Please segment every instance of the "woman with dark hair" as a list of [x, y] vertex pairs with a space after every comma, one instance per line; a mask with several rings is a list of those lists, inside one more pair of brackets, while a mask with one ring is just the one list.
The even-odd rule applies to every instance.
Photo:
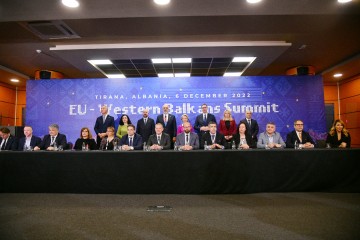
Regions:
[[97, 146], [95, 141], [93, 138], [89, 128], [87, 127], [82, 127], [80, 133], [80, 138], [77, 139], [75, 143], [74, 148], [76, 150], [82, 150], [84, 144], [85, 150], [96, 150], [97, 148]]
[[233, 135], [233, 140], [235, 141], [235, 145], [237, 149], [243, 149], [256, 148], [255, 142], [254, 141], [249, 133], [248, 133], [245, 122], [240, 122], [240, 123], [237, 129], [237, 133]]
[[346, 128], [345, 129], [345, 125], [343, 121], [339, 119], [335, 120], [329, 133], [326, 140], [326, 144], [329, 144], [331, 148], [350, 148], [351, 144], [351, 139], [350, 134]]
[[128, 115], [124, 114], [123, 114], [120, 119], [119, 124], [116, 135], [120, 140], [124, 135], [128, 134], [127, 133], [127, 126], [132, 123]]

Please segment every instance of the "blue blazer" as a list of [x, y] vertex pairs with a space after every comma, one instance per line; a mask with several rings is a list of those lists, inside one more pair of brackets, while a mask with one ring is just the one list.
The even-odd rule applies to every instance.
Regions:
[[[143, 141], [141, 135], [140, 135], [136, 133], [135, 132], [133, 139], [133, 144], [134, 150], [140, 150], [142, 149]], [[120, 143], [121, 147], [123, 145], [129, 145], [129, 138], [127, 133], [126, 135], [125, 135], [121, 138]]]
[[101, 116], [99, 116], [96, 120], [95, 127], [94, 125], [94, 130], [97, 136], [98, 133], [105, 133], [107, 131], [107, 127], [109, 127], [111, 126], [115, 128], [115, 124], [114, 117], [107, 115], [107, 116], [104, 123], [103, 121], [103, 117]]
[[199, 135], [200, 140], [202, 136], [205, 132], [204, 131], [200, 131], [200, 128], [203, 126], [208, 126], [208, 123], [211, 122], [211, 121], [216, 123], [216, 119], [214, 115], [209, 113], [207, 113], [207, 118], [205, 122], [203, 119], [203, 113], [197, 116], [195, 121], [194, 128], [197, 132]]
[[[39, 146], [41, 142], [41, 138], [36, 136], [32, 136], [30, 141], [30, 145], [33, 149], [35, 146]], [[22, 151], [24, 147], [26, 141], [26, 137], [22, 137], [19, 141], [18, 148], [18, 150]]]

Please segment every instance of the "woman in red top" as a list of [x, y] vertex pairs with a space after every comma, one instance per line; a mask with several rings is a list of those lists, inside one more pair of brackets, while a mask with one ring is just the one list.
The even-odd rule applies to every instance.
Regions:
[[233, 137], [233, 134], [235, 134], [237, 129], [236, 128], [236, 123], [234, 119], [232, 117], [231, 112], [228, 108], [227, 110], [225, 110], [223, 115], [223, 119], [220, 120], [219, 127], [219, 132], [224, 135], [225, 138], [227, 142], [231, 142]]

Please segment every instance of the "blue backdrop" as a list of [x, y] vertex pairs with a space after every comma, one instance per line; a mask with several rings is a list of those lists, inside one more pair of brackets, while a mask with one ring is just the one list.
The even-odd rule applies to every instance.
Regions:
[[324, 133], [326, 129], [323, 87], [321, 76], [255, 76], [253, 77], [202, 77], [180, 78], [139, 78], [117, 79], [73, 79], [51, 80], [32, 80], [27, 82], [26, 124], [33, 127], [35, 135], [42, 136], [48, 133], [48, 125], [55, 123], [59, 124], [61, 133], [66, 134], [69, 141], [73, 142], [79, 137], [81, 128], [87, 126], [93, 131], [96, 118], [100, 115], [100, 108], [102, 104], [107, 104], [109, 108], [109, 114], [115, 117], [116, 127], [122, 114], [128, 114], [132, 122], [136, 125], [137, 120], [141, 118], [143, 108], [149, 108], [150, 117], [154, 118], [161, 113], [161, 108], [164, 103], [170, 104], [170, 112], [177, 116], [177, 124], [181, 123], [180, 118], [183, 113], [189, 114], [190, 122], [194, 125], [195, 118], [201, 111], [201, 104], [206, 103], [209, 107], [209, 112], [215, 114], [218, 123], [222, 117], [225, 109], [230, 108], [237, 123], [244, 118], [246, 109], [253, 110], [253, 118], [258, 120], [261, 132], [265, 130], [266, 123], [271, 121], [276, 123], [277, 129], [285, 139], [287, 133], [293, 130], [293, 120], [302, 119], [305, 124], [305, 129], [316, 135]]

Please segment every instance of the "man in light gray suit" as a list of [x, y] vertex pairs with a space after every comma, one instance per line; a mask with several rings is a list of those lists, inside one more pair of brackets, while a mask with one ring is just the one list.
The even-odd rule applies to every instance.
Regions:
[[191, 126], [189, 122], [184, 122], [183, 125], [184, 132], [180, 133], [176, 138], [176, 143], [180, 150], [188, 150], [199, 149], [199, 139], [197, 134], [191, 132]]
[[257, 148], [264, 148], [268, 149], [275, 148], [284, 148], [286, 145], [281, 136], [278, 132], [275, 132], [276, 128], [276, 127], [275, 123], [271, 122], [268, 122], [266, 126], [266, 131], [260, 134], [259, 139], [257, 143]]

